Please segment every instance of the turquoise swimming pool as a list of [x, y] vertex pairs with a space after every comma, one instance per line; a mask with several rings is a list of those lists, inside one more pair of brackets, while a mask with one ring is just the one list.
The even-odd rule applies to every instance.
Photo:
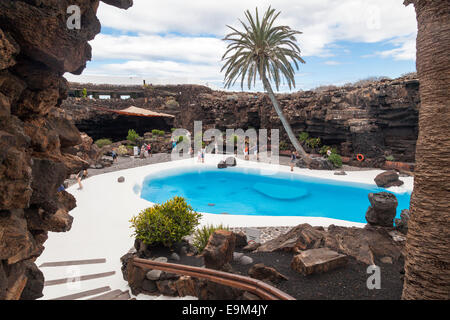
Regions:
[[[185, 197], [190, 205], [197, 211], [219, 214], [246, 215], [324, 217], [355, 222], [365, 223], [365, 214], [370, 204], [368, 198], [368, 193], [387, 191], [372, 185], [315, 178], [287, 173], [277, 173], [273, 175], [264, 175], [257, 169], [231, 168], [223, 170], [205, 167], [200, 169], [196, 168], [171, 170], [165, 171], [146, 177], [141, 190], [141, 197], [154, 203], [162, 203], [176, 196]], [[411, 195], [407, 193], [394, 193], [398, 200], [397, 217], [403, 209], [408, 209]]]

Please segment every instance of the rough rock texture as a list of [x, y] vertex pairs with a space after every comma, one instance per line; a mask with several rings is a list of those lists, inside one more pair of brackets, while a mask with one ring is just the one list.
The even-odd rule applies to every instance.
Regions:
[[[44, 280], [42, 274], [34, 264], [35, 259], [43, 252], [48, 231], [61, 232], [70, 230], [73, 218], [67, 213], [75, 207], [75, 198], [66, 192], [57, 192], [58, 188], [69, 175], [90, 165], [70, 150], [73, 146], [82, 143], [79, 131], [60, 107], [62, 102], [67, 96], [67, 81], [61, 76], [66, 72], [80, 74], [91, 57], [91, 48], [88, 43], [100, 30], [100, 24], [96, 16], [99, 0], [34, 0], [24, 1], [2, 0], [0, 4], [0, 299], [35, 299], [41, 296]], [[66, 24], [68, 17], [66, 10], [71, 5], [79, 5], [83, 21], [81, 30], [69, 30]]]
[[227, 264], [232, 261], [236, 242], [236, 238], [234, 233], [229, 231], [223, 230], [216, 230], [211, 236], [202, 254], [205, 264], [206, 268], [221, 270]]
[[250, 277], [267, 282], [277, 283], [277, 282], [285, 280], [288, 280], [288, 278], [276, 270], [275, 268], [266, 266], [265, 265], [260, 263], [261, 264], [256, 264], [249, 269], [248, 273]]
[[378, 187], [388, 188], [390, 187], [403, 185], [404, 183], [403, 181], [399, 180], [399, 174], [395, 171], [388, 171], [380, 174], [374, 179]]
[[339, 267], [345, 266], [347, 263], [347, 256], [338, 253], [329, 249], [325, 248], [320, 248], [318, 249], [312, 249], [304, 251], [294, 257], [291, 263], [291, 268], [304, 275], [309, 275], [319, 273], [324, 273]]
[[399, 231], [404, 234], [407, 234], [408, 230], [408, 222], [410, 218], [410, 210], [404, 209], [406, 210], [402, 210], [400, 217], [400, 219], [395, 219], [395, 228]]
[[280, 236], [272, 240], [268, 241], [257, 248], [256, 252], [263, 252], [286, 251], [299, 252], [303, 250], [318, 248], [323, 246], [324, 237], [323, 234], [323, 228], [317, 228], [313, 227], [308, 224], [301, 224], [289, 231], [288, 233], [280, 235]]
[[370, 193], [368, 196], [371, 205], [368, 209], [366, 213], [366, 219], [368, 223], [372, 225], [376, 225], [386, 227], [392, 227], [396, 213], [398, 203], [397, 199], [394, 194], [386, 192], [382, 192], [380, 193]]
[[403, 244], [395, 241], [389, 233], [393, 228], [376, 227], [368, 225], [364, 228], [354, 228], [340, 227], [332, 225], [326, 230], [320, 227], [313, 227], [307, 224], [303, 224], [294, 228], [287, 233], [280, 236], [261, 245], [256, 251], [261, 252], [287, 251], [297, 253], [310, 249], [327, 248], [352, 257], [368, 265], [375, 264], [375, 262], [383, 257], [388, 256], [396, 261], [402, 257]]
[[[322, 91], [309, 91], [277, 95], [288, 120], [296, 134], [306, 131], [313, 137], [320, 137], [324, 144], [336, 146], [341, 155], [353, 158], [360, 152], [367, 158], [382, 158], [380, 166], [385, 162], [384, 153], [392, 154], [397, 161], [414, 162], [415, 151], [418, 129], [418, 111], [420, 106], [419, 93], [419, 81], [411, 77], [374, 82], [361, 86], [349, 86]], [[144, 96], [127, 100], [117, 99], [110, 100], [70, 98], [64, 101], [63, 108], [71, 115], [79, 128], [86, 130], [87, 125], [107, 123], [112, 116], [93, 108], [94, 106], [116, 109], [123, 109], [132, 105], [175, 115], [173, 126], [192, 130], [194, 120], [202, 120], [204, 129], [215, 128], [220, 129], [255, 128], [280, 129], [280, 140], [288, 142], [285, 132], [268, 98], [262, 93], [231, 93], [212, 90], [206, 87], [192, 85], [133, 87], [94, 86], [85, 84], [70, 84], [72, 91], [85, 87], [90, 90], [130, 91], [132, 97], [137, 91]], [[154, 128], [164, 124], [153, 123]]]

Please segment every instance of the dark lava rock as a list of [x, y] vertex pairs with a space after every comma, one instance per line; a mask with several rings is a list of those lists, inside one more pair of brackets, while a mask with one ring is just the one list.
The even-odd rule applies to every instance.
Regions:
[[404, 234], [407, 234], [408, 230], [408, 223], [410, 216], [410, 210], [404, 209], [406, 210], [402, 210], [401, 215], [400, 214], [401, 219], [395, 219], [395, 226], [398, 231]]
[[247, 236], [242, 232], [238, 232], [240, 233], [233, 233], [235, 234], [236, 242], [235, 247], [238, 248], [242, 248], [247, 246], [248, 244], [247, 240]]
[[225, 161], [227, 166], [230, 167], [235, 167], [237, 165], [236, 158], [232, 157], [228, 157]]
[[255, 279], [266, 281], [274, 282], [274, 283], [278, 282], [282, 280], [288, 280], [288, 278], [282, 274], [278, 272], [275, 268], [265, 266], [264, 264], [256, 264], [250, 268], [248, 272], [249, 276]]
[[404, 182], [400, 180], [399, 181], [399, 176], [397, 172], [395, 171], [388, 171], [380, 174], [374, 179], [378, 187], [388, 188], [394, 186], [400, 186], [404, 184]]
[[318, 170], [333, 170], [335, 169], [332, 163], [328, 160], [324, 158], [320, 158], [314, 157], [309, 165], [301, 158], [297, 161], [297, 167]]
[[208, 268], [220, 270], [228, 263], [233, 260], [233, 254], [235, 247], [236, 239], [234, 233], [229, 231], [223, 230], [218, 230], [210, 237], [209, 241], [202, 254], [205, 264], [206, 268]]
[[218, 169], [223, 169], [227, 168], [227, 165], [225, 161], [220, 161], [218, 165], [217, 164]]
[[123, 177], [119, 177], [117, 181], [120, 183], [121, 183], [125, 182], [125, 178]]
[[395, 217], [398, 204], [397, 198], [392, 193], [384, 192], [380, 193], [370, 193], [368, 197], [371, 204], [369, 208], [366, 213], [366, 219], [368, 223], [372, 225], [376, 225], [384, 227], [393, 227], [393, 221]]

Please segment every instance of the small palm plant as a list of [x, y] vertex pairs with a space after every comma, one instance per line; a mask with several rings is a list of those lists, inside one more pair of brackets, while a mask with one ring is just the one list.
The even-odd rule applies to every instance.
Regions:
[[305, 63], [300, 54], [300, 50], [296, 42], [295, 36], [302, 33], [287, 26], [275, 26], [274, 24], [281, 12], [276, 13], [276, 10], [269, 7], [261, 20], [257, 10], [254, 18], [248, 9], [245, 13], [247, 23], [240, 21], [245, 31], [240, 31], [233, 27], [227, 26], [233, 31], [223, 39], [229, 43], [222, 60], [226, 61], [221, 71], [225, 71], [225, 87], [230, 88], [240, 79], [242, 90], [246, 81], [249, 89], [256, 84], [257, 74], [262, 81], [265, 89], [293, 145], [307, 164], [312, 161], [298, 141], [277, 100], [270, 83], [271, 81], [276, 84], [276, 89], [279, 90], [281, 80], [285, 79], [290, 89], [295, 86], [293, 63], [298, 71], [299, 63]]

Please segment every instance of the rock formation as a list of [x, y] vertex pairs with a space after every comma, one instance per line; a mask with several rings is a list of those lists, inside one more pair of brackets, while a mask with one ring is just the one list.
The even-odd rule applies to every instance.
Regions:
[[[353, 157], [360, 152], [368, 158], [384, 157], [386, 153], [395, 157], [395, 161], [414, 162], [418, 129], [419, 91], [419, 81], [412, 76], [407, 76], [394, 80], [384, 80], [357, 86], [348, 86], [321, 91], [301, 91], [296, 93], [278, 95], [282, 107], [295, 133], [307, 132], [313, 137], [319, 137], [324, 144], [336, 146], [342, 156]], [[252, 128], [280, 129], [280, 140], [289, 141], [268, 98], [263, 93], [232, 93], [212, 90], [206, 87], [193, 85], [155, 86], [140, 87], [136, 86], [101, 86], [70, 84], [72, 97], [85, 86], [91, 91], [107, 90], [114, 92], [129, 92], [133, 98], [128, 100], [116, 99], [109, 100], [70, 98], [63, 102], [63, 107], [72, 117], [77, 126], [83, 130], [90, 126], [94, 130], [93, 124], [108, 123], [111, 116], [92, 107], [104, 107], [114, 109], [123, 109], [132, 105], [174, 115], [176, 116], [173, 126], [192, 130], [194, 120], [203, 120], [204, 129], [215, 128], [222, 129]], [[154, 123], [156, 130], [163, 123]], [[121, 119], [116, 119], [116, 123], [120, 123]], [[86, 132], [92, 136], [96, 134]]]
[[[74, 197], [64, 191], [57, 192], [58, 188], [69, 175], [87, 167], [88, 163], [70, 151], [73, 146], [83, 143], [79, 132], [60, 107], [62, 102], [67, 96], [68, 84], [62, 76], [65, 72], [81, 74], [91, 56], [91, 48], [88, 43], [100, 30], [100, 24], [96, 16], [99, 0], [30, 0], [26, 1], [2, 0], [0, 4], [0, 299], [35, 299], [42, 296], [43, 276], [33, 262], [43, 251], [48, 231], [63, 232], [70, 230], [73, 218], [67, 213], [76, 206]], [[70, 30], [67, 26], [67, 9], [72, 4], [80, 7], [82, 26], [80, 30]], [[106, 1], [112, 4], [116, 2], [123, 6], [124, 1]]]

